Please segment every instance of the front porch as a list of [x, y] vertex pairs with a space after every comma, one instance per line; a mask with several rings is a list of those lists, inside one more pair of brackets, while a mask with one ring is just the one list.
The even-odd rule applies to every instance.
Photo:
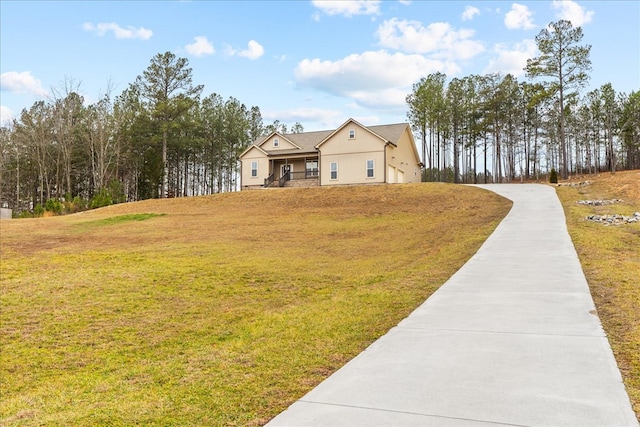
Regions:
[[293, 159], [289, 158], [283, 159], [271, 159], [269, 163], [270, 165], [270, 175], [264, 181], [264, 187], [295, 187], [319, 186], [319, 178], [318, 157], [306, 157], [301, 159]]

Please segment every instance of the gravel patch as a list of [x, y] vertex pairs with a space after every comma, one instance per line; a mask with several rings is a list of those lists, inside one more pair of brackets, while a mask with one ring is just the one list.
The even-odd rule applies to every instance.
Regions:
[[620, 225], [636, 223], [640, 223], [640, 212], [636, 212], [631, 216], [626, 216], [617, 214], [603, 215], [590, 215], [585, 218], [586, 220], [600, 223], [606, 226], [613, 225]]

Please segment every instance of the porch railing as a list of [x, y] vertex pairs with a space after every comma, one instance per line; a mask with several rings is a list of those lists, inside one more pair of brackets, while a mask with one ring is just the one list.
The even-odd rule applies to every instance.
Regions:
[[274, 174], [272, 172], [272, 174], [268, 176], [268, 177], [264, 179], [264, 187], [268, 187], [274, 182], [275, 178]]
[[[278, 186], [283, 187], [287, 181], [292, 180], [296, 180], [313, 179], [319, 177], [319, 172], [316, 168], [304, 171], [298, 172], [286, 172], [278, 181]], [[269, 187], [276, 179], [273, 173], [264, 179], [264, 187]]]
[[319, 176], [319, 171], [316, 169], [307, 169], [309, 170], [298, 172], [291, 172], [291, 180], [309, 179], [318, 178]]
[[286, 184], [285, 183], [291, 179], [291, 173], [292, 172], [288, 171], [284, 173], [284, 174], [279, 180], [279, 186], [282, 187]]

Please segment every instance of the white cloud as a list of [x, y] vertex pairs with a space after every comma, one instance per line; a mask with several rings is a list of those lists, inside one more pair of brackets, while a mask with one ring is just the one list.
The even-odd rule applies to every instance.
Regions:
[[0, 105], [0, 127], [9, 127], [15, 116], [11, 109], [3, 105]]
[[100, 36], [104, 36], [108, 31], [112, 31], [114, 35], [117, 39], [136, 39], [147, 40], [151, 38], [153, 34], [152, 31], [143, 27], [137, 28], [130, 26], [123, 28], [116, 23], [99, 23], [96, 25], [90, 22], [83, 23], [83, 28], [85, 31], [94, 32]]
[[467, 5], [464, 10], [462, 14], [462, 20], [465, 21], [472, 20], [476, 15], [480, 15], [480, 11], [478, 8], [471, 6]]
[[556, 17], [566, 20], [571, 21], [574, 27], [580, 27], [591, 21], [594, 14], [594, 11], [588, 11], [577, 3], [570, 0], [553, 0], [552, 7], [558, 11]]
[[535, 28], [535, 25], [532, 20], [532, 13], [527, 6], [516, 3], [513, 3], [510, 11], [505, 14], [504, 23], [508, 29], [523, 29], [527, 30]]
[[48, 95], [48, 91], [43, 88], [41, 84], [41, 81], [33, 77], [29, 71], [21, 72], [10, 71], [0, 74], [0, 88], [11, 92], [20, 93], [28, 93], [43, 97]]
[[197, 57], [205, 55], [210, 55], [215, 53], [215, 50], [212, 44], [208, 41], [206, 37], [202, 36], [195, 36], [194, 39], [194, 43], [185, 45], [185, 48], [188, 53]]
[[342, 15], [348, 17], [356, 15], [375, 15], [380, 14], [380, 0], [343, 0], [339, 1], [333, 0], [313, 0], [312, 5], [321, 10], [328, 15]]
[[248, 43], [248, 48], [244, 50], [240, 51], [228, 45], [225, 50], [225, 54], [229, 56], [238, 56], [245, 57], [251, 60], [259, 59], [258, 58], [264, 55], [264, 48], [257, 42], [251, 39]]
[[527, 63], [527, 59], [535, 57], [538, 53], [536, 44], [534, 40], [527, 39], [510, 47], [504, 44], [498, 44], [493, 47], [496, 54], [495, 58], [491, 60], [484, 73], [500, 73], [504, 75], [511, 74], [517, 78], [525, 75], [524, 69]]
[[440, 58], [445, 58], [449, 60], [462, 59], [469, 59], [485, 50], [481, 43], [471, 39], [476, 32], [469, 29], [454, 30], [449, 23], [432, 23], [425, 27], [418, 21], [399, 20], [393, 18], [382, 23], [377, 30], [377, 35], [381, 46], [412, 53], [431, 53]]
[[411, 89], [409, 85], [404, 87], [390, 88], [385, 88], [377, 90], [372, 90], [350, 91], [349, 96], [357, 101], [358, 105], [366, 106], [370, 108], [387, 108], [402, 107], [406, 105], [406, 96], [410, 93]]
[[299, 63], [294, 71], [295, 79], [300, 86], [310, 87], [333, 95], [350, 98], [361, 105], [375, 108], [404, 106], [406, 94], [410, 92], [412, 84], [419, 80], [423, 76], [433, 72], [440, 71], [449, 74], [455, 74], [460, 72], [460, 68], [454, 63], [425, 58], [423, 55], [398, 53], [390, 54], [384, 50], [365, 52], [361, 54], [353, 54], [336, 61], [332, 61], [316, 59], [305, 59]]
[[260, 58], [264, 53], [264, 47], [254, 40], [250, 40], [248, 43], [248, 48], [245, 50], [239, 52], [238, 55], [253, 60]]
[[405, 5], [410, 5], [412, 1], [410, 0], [398, 0], [400, 4], [404, 5], [407, 6]]

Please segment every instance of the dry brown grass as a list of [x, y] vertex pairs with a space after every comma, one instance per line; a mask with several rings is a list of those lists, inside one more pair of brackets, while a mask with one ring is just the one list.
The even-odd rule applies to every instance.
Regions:
[[409, 314], [473, 254], [508, 211], [511, 203], [491, 193], [470, 187], [436, 184], [298, 189], [246, 192], [185, 199], [155, 200], [120, 205], [63, 217], [2, 221], [0, 237], [0, 388], [2, 392], [1, 425], [260, 425], [276, 415]]
[[[585, 216], [592, 214], [620, 214], [628, 216], [640, 211], [640, 170], [609, 174], [589, 175], [572, 179], [573, 183], [590, 181], [589, 185], [576, 187], [560, 186], [557, 191], [565, 209], [569, 231], [576, 248], [601, 320], [622, 373], [624, 381], [638, 419], [640, 420], [640, 223], [612, 226], [586, 221]], [[622, 199], [623, 203], [611, 205], [591, 207], [577, 204], [577, 200], [608, 200], [610, 199]]]

